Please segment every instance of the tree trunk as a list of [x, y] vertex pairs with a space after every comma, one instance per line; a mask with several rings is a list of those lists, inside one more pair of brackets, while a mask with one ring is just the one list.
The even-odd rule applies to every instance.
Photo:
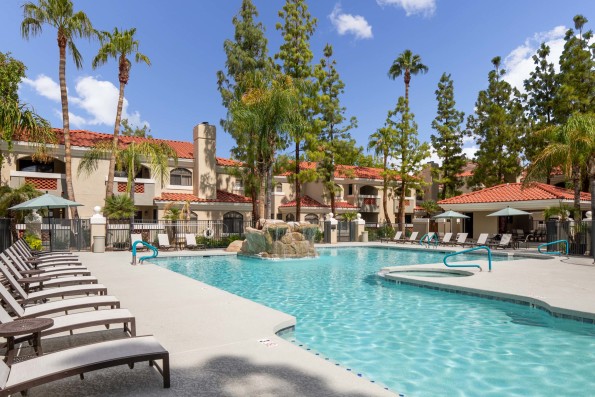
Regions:
[[392, 228], [392, 222], [389, 215], [388, 206], [388, 178], [387, 171], [388, 153], [384, 153], [383, 166], [385, 174], [383, 177], [383, 206], [385, 221], [388, 225], [388, 226]]
[[573, 218], [577, 219], [578, 215], [580, 218], [580, 202], [581, 184], [580, 171], [579, 166], [573, 165], [572, 170], [572, 179], [574, 187], [574, 198], [573, 205], [575, 214], [574, 214]]
[[260, 185], [259, 194], [259, 201], [258, 205], [259, 219], [256, 220], [259, 221], [260, 219], [265, 217], [265, 211], [266, 189], [266, 171], [261, 174], [260, 182], [259, 180]]
[[[65, 73], [66, 65], [66, 48], [67, 40], [65, 36], [59, 32], [58, 36], [59, 56], [59, 74], [62, 110], [63, 130], [65, 153], [65, 173], [68, 200], [75, 201], [72, 177], [72, 163], [71, 148], [69, 124], [68, 101]], [[78, 214], [77, 207], [70, 207], [71, 215], [74, 219], [78, 218]]]
[[295, 180], [296, 214], [295, 220], [298, 222], [300, 221], [301, 209], [301, 183], [299, 179], [300, 169], [300, 150], [299, 141], [296, 141], [295, 169]]
[[124, 95], [125, 83], [120, 82], [119, 95], [115, 124], [114, 129], [112, 145], [112, 149], [110, 155], [110, 159], [106, 189], [106, 198], [113, 196], [114, 178], [115, 170], [116, 154], [118, 147], [120, 125], [122, 112]]
[[401, 190], [399, 200], [399, 205], [398, 210], [400, 226], [401, 231], [405, 236], [405, 220], [404, 201], [406, 185], [404, 181], [401, 181]]

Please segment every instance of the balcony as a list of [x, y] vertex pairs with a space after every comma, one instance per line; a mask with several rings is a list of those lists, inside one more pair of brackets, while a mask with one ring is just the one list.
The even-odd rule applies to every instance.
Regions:
[[37, 189], [60, 197], [66, 190], [65, 174], [22, 171], [14, 171], [10, 170], [10, 180], [9, 185], [13, 188], [17, 188], [27, 183], [31, 184]]
[[[416, 203], [416, 199], [413, 195], [409, 197], [405, 197], [404, 204], [405, 209], [405, 213], [409, 214], [413, 214], [415, 210]], [[396, 214], [398, 211], [399, 202], [398, 198], [395, 198], [394, 205], [394, 210]]]
[[[155, 195], [155, 181], [151, 179], [145, 179], [137, 178], [135, 181], [135, 185], [134, 204], [138, 206], [152, 206]], [[126, 178], [115, 177], [114, 180], [114, 194], [121, 194], [126, 192], [127, 180]]]
[[379, 196], [369, 195], [362, 195], [360, 194], [357, 200], [357, 204], [360, 212], [373, 213], [380, 213], [381, 198]]

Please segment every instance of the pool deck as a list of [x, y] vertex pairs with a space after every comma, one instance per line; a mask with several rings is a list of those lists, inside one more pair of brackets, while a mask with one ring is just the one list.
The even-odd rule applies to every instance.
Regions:
[[[376, 384], [276, 336], [274, 332], [296, 323], [295, 319], [288, 315], [151, 264], [130, 266], [131, 252], [113, 252], [101, 254], [82, 252], [78, 255], [92, 273], [137, 317], [137, 335], [152, 334], [170, 351], [172, 389], [163, 389], [161, 377], [149, 366], [140, 362], [132, 371], [125, 366], [85, 374], [85, 380], [74, 377], [33, 388], [29, 396], [222, 396], [226, 397], [255, 396], [336, 396], [353, 397], [398, 395], [398, 391], [388, 391]], [[494, 262], [492, 272], [471, 270], [474, 274], [469, 277], [429, 278], [409, 276], [394, 276], [401, 281], [441, 288], [535, 302], [556, 312], [595, 319], [595, 266], [591, 258], [553, 258], [547, 260], [529, 259], [520, 261]], [[123, 336], [119, 328], [75, 335], [77, 342], [93, 341]], [[44, 342], [45, 352], [68, 346], [73, 337], [58, 337]], [[160, 256], [213, 255], [222, 251], [180, 251], [160, 254]], [[445, 268], [442, 264], [411, 266], [415, 268]], [[369, 243], [360, 245], [388, 247], [386, 243]], [[487, 261], [476, 261], [487, 269]], [[413, 245], [405, 245], [410, 249], [421, 249]]]

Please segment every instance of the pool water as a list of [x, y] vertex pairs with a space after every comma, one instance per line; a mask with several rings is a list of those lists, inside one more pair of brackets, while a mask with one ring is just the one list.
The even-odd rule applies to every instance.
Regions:
[[[440, 262], [443, 253], [366, 248], [319, 249], [320, 257], [313, 259], [268, 261], [231, 256], [203, 258], [160, 258], [155, 262], [164, 267], [295, 316], [297, 321], [294, 335], [289, 336], [290, 340], [316, 351], [343, 367], [407, 396], [593, 396], [595, 384], [595, 326], [553, 317], [541, 310], [504, 302], [391, 283], [374, 275], [381, 267]], [[477, 260], [478, 256], [468, 255], [464, 260]]]

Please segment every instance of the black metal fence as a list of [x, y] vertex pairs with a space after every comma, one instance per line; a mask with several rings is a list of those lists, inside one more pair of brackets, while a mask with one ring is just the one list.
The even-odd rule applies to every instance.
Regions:
[[131, 248], [130, 234], [140, 234], [144, 242], [158, 246], [158, 234], [166, 234], [170, 245], [181, 247], [186, 244], [186, 234], [192, 234], [198, 244], [208, 247], [227, 247], [232, 241], [244, 238], [244, 229], [252, 225], [252, 221], [243, 221], [233, 220], [229, 222], [224, 220], [210, 221], [171, 221], [163, 220], [152, 222], [131, 222], [127, 220], [116, 221], [108, 219], [106, 238], [106, 249], [117, 250], [127, 250]]
[[9, 247], [12, 243], [12, 234], [10, 229], [11, 227], [11, 219], [7, 218], [0, 218], [0, 252], [2, 252]]
[[[568, 249], [570, 255], [584, 255], [587, 253], [593, 254], [591, 243], [592, 242], [591, 235], [593, 231], [592, 221], [547, 221], [545, 224], [546, 233], [544, 241], [550, 243], [555, 241], [564, 240], [568, 241], [569, 245]], [[548, 248], [549, 251], [563, 249], [563, 243], [559, 244], [555, 244]]]
[[[44, 218], [41, 227], [41, 238], [43, 249], [55, 251], [68, 250], [75, 250], [77, 251], [90, 250], [91, 246], [91, 231], [89, 219], [68, 219]], [[27, 230], [27, 224], [17, 224], [16, 227], [19, 237], [24, 237]]]

